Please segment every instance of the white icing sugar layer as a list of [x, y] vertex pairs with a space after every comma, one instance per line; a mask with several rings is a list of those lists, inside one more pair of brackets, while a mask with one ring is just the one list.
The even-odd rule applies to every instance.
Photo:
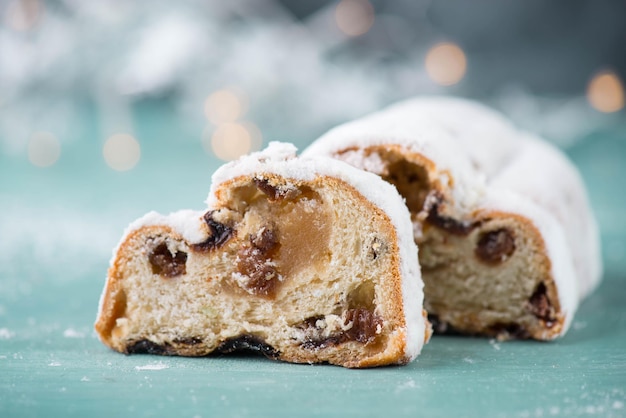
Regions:
[[253, 176], [260, 179], [271, 174], [297, 181], [310, 181], [319, 176], [326, 176], [341, 180], [352, 186], [365, 198], [385, 212], [395, 227], [400, 253], [404, 308], [407, 324], [407, 356], [412, 359], [418, 355], [424, 343], [424, 339], [426, 323], [422, 315], [423, 297], [423, 284], [418, 262], [418, 251], [412, 236], [412, 225], [408, 211], [402, 199], [393, 186], [371, 173], [357, 169], [341, 161], [321, 156], [296, 158], [296, 148], [291, 144], [272, 142], [265, 150], [248, 155], [225, 165], [216, 171], [212, 179], [211, 191], [207, 200], [208, 208], [216, 208], [218, 204], [215, 193], [224, 182], [243, 176]]
[[557, 285], [560, 303], [566, 314], [566, 326], [570, 322], [579, 300], [591, 292], [599, 283], [602, 272], [598, 231], [583, 183], [576, 169], [559, 150], [547, 143], [518, 130], [497, 112], [469, 100], [446, 97], [424, 97], [401, 102], [379, 112], [334, 128], [313, 143], [302, 155], [329, 155], [378, 174], [385, 170], [384, 163], [362, 151], [370, 146], [399, 146], [407, 153], [417, 153], [434, 163], [431, 174], [448, 173], [452, 178], [450, 196], [453, 200], [452, 204], [460, 214], [484, 209], [496, 209], [521, 215], [532, 221], [543, 237], [552, 266], [552, 275]]

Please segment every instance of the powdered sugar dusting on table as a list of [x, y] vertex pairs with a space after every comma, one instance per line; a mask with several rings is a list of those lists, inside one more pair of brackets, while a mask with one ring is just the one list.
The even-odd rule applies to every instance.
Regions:
[[135, 370], [140, 371], [152, 371], [168, 369], [169, 365], [160, 362], [158, 363], [154, 363], [141, 366], [135, 366]]

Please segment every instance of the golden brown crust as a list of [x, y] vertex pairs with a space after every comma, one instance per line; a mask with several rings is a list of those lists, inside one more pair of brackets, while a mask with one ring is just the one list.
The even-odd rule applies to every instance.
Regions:
[[[532, 220], [517, 213], [480, 209], [470, 214], [454, 213], [452, 209], [456, 203], [452, 201], [450, 190], [455, 187], [455, 179], [449, 171], [439, 169], [435, 162], [403, 145], [389, 143], [382, 145], [370, 145], [362, 147], [351, 146], [335, 151], [333, 156], [348, 161], [352, 158], [349, 154], [357, 151], [366, 160], [373, 154], [377, 154], [383, 164], [374, 168], [381, 177], [395, 185], [405, 198], [417, 231], [415, 239], [420, 246], [420, 262], [425, 283], [425, 305], [440, 324], [439, 330], [450, 329], [463, 333], [493, 336], [501, 338], [532, 338], [542, 340], [552, 339], [561, 334], [565, 325], [565, 316], [561, 309], [557, 287], [554, 280], [551, 263], [542, 234]], [[527, 304], [537, 304], [526, 309], [534, 313], [535, 319], [519, 317], [509, 322], [494, 322], [497, 315], [483, 315], [479, 307], [472, 310], [455, 308], [434, 297], [433, 286], [438, 286], [434, 275], [439, 275], [451, 266], [462, 269], [461, 264], [466, 262], [461, 254], [456, 255], [447, 253], [447, 261], [435, 263], [429, 256], [433, 245], [439, 246], [434, 251], [446, 251], [452, 242], [472, 241], [482, 226], [489, 223], [508, 224], [520, 231], [520, 244], [531, 249], [528, 268], [533, 271], [533, 277], [511, 277], [510, 280], [531, 280], [536, 293], [526, 293]], [[502, 261], [497, 254], [479, 254], [483, 256], [484, 271], [498, 269]], [[503, 260], [514, 252], [513, 242], [505, 237], [499, 244], [504, 252]], [[411, 182], [407, 180], [407, 172], [415, 172], [418, 178], [420, 168], [424, 173], [418, 181]], [[480, 304], [475, 300], [465, 300], [464, 304]], [[391, 172], [398, 169], [404, 171], [400, 173]], [[469, 256], [467, 263], [474, 263]], [[458, 279], [461, 287], [464, 279]], [[458, 274], [451, 270], [450, 275]], [[444, 185], [441, 179], [447, 179]]]
[[[245, 243], [246, 234], [241, 234], [222, 247], [212, 249], [208, 252], [196, 250], [193, 243], [186, 242], [180, 234], [167, 225], [144, 226], [129, 233], [122, 242], [109, 270], [100, 312], [95, 328], [102, 341], [111, 348], [127, 354], [138, 352], [169, 355], [202, 356], [217, 352], [224, 352], [243, 347], [259, 351], [269, 357], [290, 362], [307, 363], [326, 362], [352, 368], [371, 367], [393, 364], [404, 364], [412, 359], [407, 352], [407, 325], [404, 314], [402, 282], [397, 232], [387, 214], [364, 197], [346, 182], [335, 178], [320, 176], [311, 183], [291, 182], [284, 188], [285, 179], [272, 174], [266, 174], [262, 183], [250, 176], [241, 176], [223, 183], [216, 192], [219, 208], [234, 212], [237, 221], [243, 225], [243, 201], [249, 200], [249, 205], [255, 205], [258, 199], [267, 199], [269, 207], [278, 207], [282, 204], [291, 204], [304, 196], [308, 198], [315, 196], [314, 189], [342, 190], [345, 202], [357, 202], [358, 212], [369, 214], [379, 228], [378, 233], [388, 241], [385, 248], [389, 255], [385, 260], [386, 265], [385, 274], [376, 290], [376, 314], [385, 320], [384, 333], [364, 345], [356, 341], [329, 344], [313, 350], [308, 350], [270, 335], [261, 335], [258, 327], [248, 335], [243, 330], [231, 337], [199, 335], [195, 334], [179, 335], [175, 338], [128, 332], [126, 324], [135, 313], [127, 312], [127, 303], [132, 303], [129, 296], [134, 290], [129, 279], [134, 275], [141, 274], [133, 264], [138, 257], [146, 258], [145, 241], [158, 239], [162, 242], [174, 242], [189, 253], [187, 273], [184, 277], [196, 274], [206, 274], [205, 283], [216, 284], [215, 272], [199, 273], [201, 265], [207, 268], [224, 254]], [[274, 296], [262, 298], [268, 307], [273, 303], [281, 303], [285, 296], [285, 285], [281, 284]], [[227, 297], [255, 300], [259, 297], [234, 289]], [[214, 285], [209, 292], [219, 292], [231, 285]], [[260, 319], [248, 318], [251, 323]], [[290, 277], [285, 277], [284, 282], [289, 283]], [[276, 318], [265, 318], [271, 322]], [[180, 280], [176, 277], [168, 280]], [[140, 309], [134, 306], [133, 311]]]

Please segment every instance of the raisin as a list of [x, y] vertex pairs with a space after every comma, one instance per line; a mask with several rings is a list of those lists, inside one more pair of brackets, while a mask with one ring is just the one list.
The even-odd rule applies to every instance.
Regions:
[[363, 308], [348, 309], [344, 315], [344, 326], [352, 325], [349, 329], [344, 331], [338, 331], [324, 338], [319, 337], [321, 331], [317, 326], [317, 321], [323, 317], [318, 316], [307, 319], [297, 326], [297, 328], [304, 330], [307, 335], [307, 339], [300, 345], [307, 349], [318, 349], [340, 344], [351, 341], [356, 341], [364, 344], [368, 344], [375, 340], [382, 325], [382, 319], [371, 311]]
[[193, 244], [192, 248], [197, 251], [209, 251], [218, 248], [223, 245], [233, 236], [234, 232], [233, 228], [218, 222], [213, 219], [213, 215], [215, 211], [208, 211], [203, 217], [209, 229], [210, 235], [204, 242]]
[[190, 346], [197, 345], [203, 342], [202, 338], [198, 337], [185, 337], [183, 338], [177, 338], [173, 340], [173, 343], [177, 345], [181, 345]]
[[142, 340], [133, 341], [128, 343], [125, 350], [126, 354], [140, 354], [163, 355], [169, 355], [173, 354], [171, 346], [167, 343], [163, 344], [158, 344], [147, 339], [140, 339]]
[[545, 285], [543, 282], [538, 285], [536, 289], [531, 296], [529, 300], [528, 307], [529, 311], [536, 317], [548, 323], [553, 324], [555, 320], [553, 316], [553, 310], [548, 299], [546, 292], [547, 290]]
[[253, 335], [245, 334], [235, 337], [226, 340], [217, 347], [216, 351], [222, 353], [230, 353], [240, 351], [245, 351], [258, 352], [271, 359], [277, 359], [281, 353], [269, 345], [262, 339]]
[[479, 260], [488, 264], [498, 264], [505, 261], [509, 257], [512, 255], [515, 250], [515, 240], [511, 231], [507, 229], [504, 228], [482, 234], [478, 241], [477, 245], [475, 249], [475, 254]]
[[238, 253], [237, 271], [243, 276], [248, 278], [244, 287], [253, 294], [267, 296], [273, 294], [278, 276], [276, 269], [273, 265], [269, 263], [265, 255], [259, 249], [252, 247], [244, 247]]
[[352, 323], [352, 327], [348, 330], [344, 332], [347, 339], [363, 343], [369, 343], [375, 338], [380, 327], [382, 327], [382, 319], [373, 313], [373, 312], [366, 309], [359, 308], [357, 309], [351, 309], [346, 312], [344, 320], [344, 326]]
[[275, 232], [271, 229], [266, 228], [262, 228], [257, 234], [251, 234], [250, 239], [251, 244], [262, 252], [268, 254], [278, 246], [277, 238]]
[[277, 284], [279, 275], [277, 270], [271, 259], [280, 246], [277, 240], [276, 233], [271, 229], [264, 227], [257, 233], [249, 236], [250, 245], [240, 249], [238, 253], [237, 272], [247, 279], [244, 286], [249, 292], [256, 295], [269, 296], [273, 295]]
[[439, 207], [441, 203], [441, 197], [438, 202], [433, 203], [428, 212], [426, 219], [428, 223], [436, 227], [454, 235], [464, 236], [469, 234], [478, 224], [465, 221], [460, 221], [451, 217], [439, 215]]
[[297, 198], [302, 192], [296, 187], [288, 186], [282, 188], [271, 185], [267, 179], [254, 178], [254, 182], [258, 189], [266, 195], [267, 195], [270, 201], [274, 201], [282, 199], [293, 200]]
[[186, 269], [187, 253], [179, 251], [174, 254], [172, 254], [165, 243], [161, 243], [155, 248], [151, 252], [148, 257], [152, 269], [152, 273], [161, 275], [165, 277], [175, 277], [186, 273]]

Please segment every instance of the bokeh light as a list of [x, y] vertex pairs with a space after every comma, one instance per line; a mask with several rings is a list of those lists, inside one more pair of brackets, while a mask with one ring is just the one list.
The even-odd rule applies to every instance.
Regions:
[[375, 15], [373, 6], [366, 0], [343, 0], [336, 6], [335, 13], [335, 20], [338, 27], [345, 34], [353, 37], [360, 36], [368, 32], [374, 24]]
[[54, 135], [48, 132], [36, 132], [31, 137], [28, 144], [28, 157], [30, 162], [34, 165], [40, 167], [48, 167], [54, 165], [60, 157], [61, 149], [60, 143]]
[[17, 31], [27, 31], [35, 27], [41, 18], [43, 11], [43, 6], [41, 2], [37, 0], [13, 0], [7, 5], [5, 13], [5, 22], [7, 26]]
[[222, 89], [211, 94], [205, 101], [204, 109], [205, 115], [210, 122], [217, 126], [226, 123], [233, 123], [245, 113], [246, 108], [245, 100], [242, 94], [229, 89]]
[[214, 154], [223, 161], [230, 161], [236, 159], [245, 154], [249, 153], [252, 149], [252, 136], [249, 130], [241, 124], [233, 123], [221, 124], [216, 130], [206, 129], [203, 135], [203, 144], [205, 151], [209, 154]]
[[467, 61], [466, 56], [462, 49], [457, 44], [446, 42], [435, 44], [429, 51], [426, 56], [425, 63], [426, 70], [430, 78], [436, 83], [443, 86], [449, 86], [458, 83], [465, 75], [467, 68]]
[[132, 169], [139, 161], [141, 152], [139, 143], [134, 137], [128, 134], [116, 134], [107, 139], [103, 147], [103, 154], [106, 164], [113, 169], [117, 171], [126, 171]]
[[258, 126], [251, 122], [247, 121], [243, 121], [241, 124], [248, 132], [250, 136], [251, 143], [250, 150], [251, 152], [260, 150], [262, 146], [263, 142], [263, 138], [262, 133]]
[[610, 113], [618, 111], [624, 107], [625, 101], [625, 97], [624, 86], [617, 74], [611, 71], [603, 71], [596, 74], [590, 81], [587, 88], [587, 98], [592, 107], [601, 112]]

